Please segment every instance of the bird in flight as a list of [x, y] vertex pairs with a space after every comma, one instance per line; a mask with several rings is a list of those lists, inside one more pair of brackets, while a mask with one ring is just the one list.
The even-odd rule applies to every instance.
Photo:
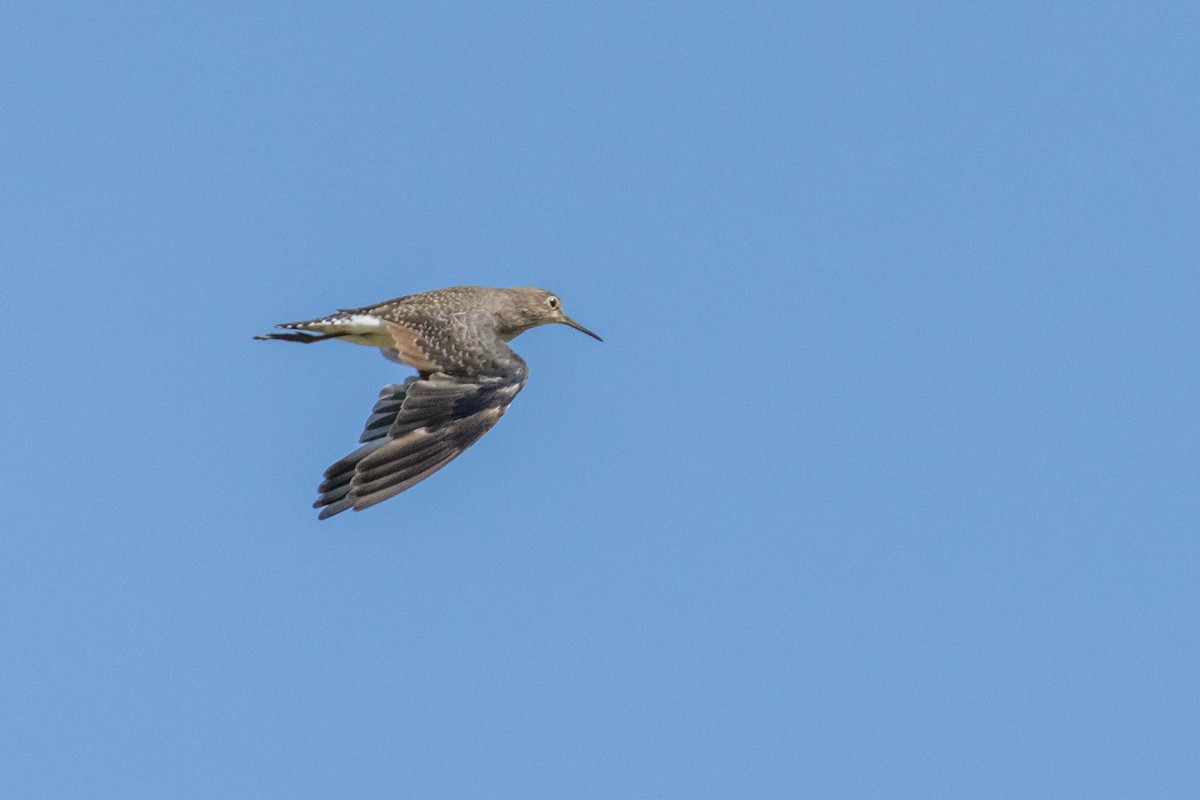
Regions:
[[307, 343], [336, 339], [380, 349], [386, 358], [416, 368], [419, 372], [402, 383], [384, 386], [360, 437], [361, 446], [329, 467], [318, 489], [320, 496], [314, 504], [321, 520], [348, 509], [362, 510], [406, 490], [445, 466], [495, 425], [528, 379], [527, 363], [508, 346], [509, 341], [532, 327], [553, 323], [566, 324], [600, 341], [600, 337], [566, 315], [558, 295], [535, 287], [499, 288], [460, 286], [406, 296], [363, 308], [343, 310], [322, 318], [276, 325], [289, 332], [264, 334], [254, 338]]

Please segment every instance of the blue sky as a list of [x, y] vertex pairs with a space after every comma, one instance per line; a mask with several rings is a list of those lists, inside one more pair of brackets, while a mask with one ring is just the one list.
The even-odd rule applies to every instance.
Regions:
[[[0, 31], [0, 257], [4, 278], [0, 573], [0, 765], [6, 797], [851, 798], [1195, 797], [1200, 790], [1198, 400], [1200, 14], [1192, 4], [485, 4], [17, 4]], [[547, 286], [604, 344], [558, 326], [516, 340], [532, 379], [499, 427], [443, 472], [385, 505], [319, 523], [310, 507], [322, 469], [351, 448], [379, 387], [407, 374], [366, 349], [251, 341], [272, 324], [458, 283]]]

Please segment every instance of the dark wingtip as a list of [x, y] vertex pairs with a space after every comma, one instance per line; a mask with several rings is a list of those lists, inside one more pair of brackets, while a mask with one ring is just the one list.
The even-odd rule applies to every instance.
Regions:
[[327, 504], [320, 500], [314, 503], [314, 508], [322, 509], [318, 515], [318, 520], [324, 520], [352, 507], [354, 502], [350, 499], [343, 499]]

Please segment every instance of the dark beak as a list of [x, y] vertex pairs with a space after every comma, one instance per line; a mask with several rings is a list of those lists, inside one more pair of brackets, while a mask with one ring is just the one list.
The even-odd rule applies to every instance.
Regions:
[[603, 341], [600, 336], [589, 330], [569, 317], [563, 315], [561, 321], [565, 324], [590, 336], [599, 341]]

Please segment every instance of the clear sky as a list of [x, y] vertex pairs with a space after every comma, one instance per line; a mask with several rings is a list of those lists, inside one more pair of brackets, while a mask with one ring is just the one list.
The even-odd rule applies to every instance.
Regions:
[[[1194, 798], [1200, 795], [1200, 453], [1197, 309], [1200, 305], [1200, 7], [1193, 3], [638, 3], [239, 3], [11, 3], [0, 28], [0, 261], [5, 319], [0, 388], [0, 781], [4, 798]], [[546, 286], [605, 343], [556, 325], [516, 339], [532, 378], [499, 427], [444, 471], [385, 505], [319, 522], [310, 506], [323, 468], [352, 448], [379, 387], [409, 373], [364, 348], [251, 341], [273, 324], [459, 283]]]

